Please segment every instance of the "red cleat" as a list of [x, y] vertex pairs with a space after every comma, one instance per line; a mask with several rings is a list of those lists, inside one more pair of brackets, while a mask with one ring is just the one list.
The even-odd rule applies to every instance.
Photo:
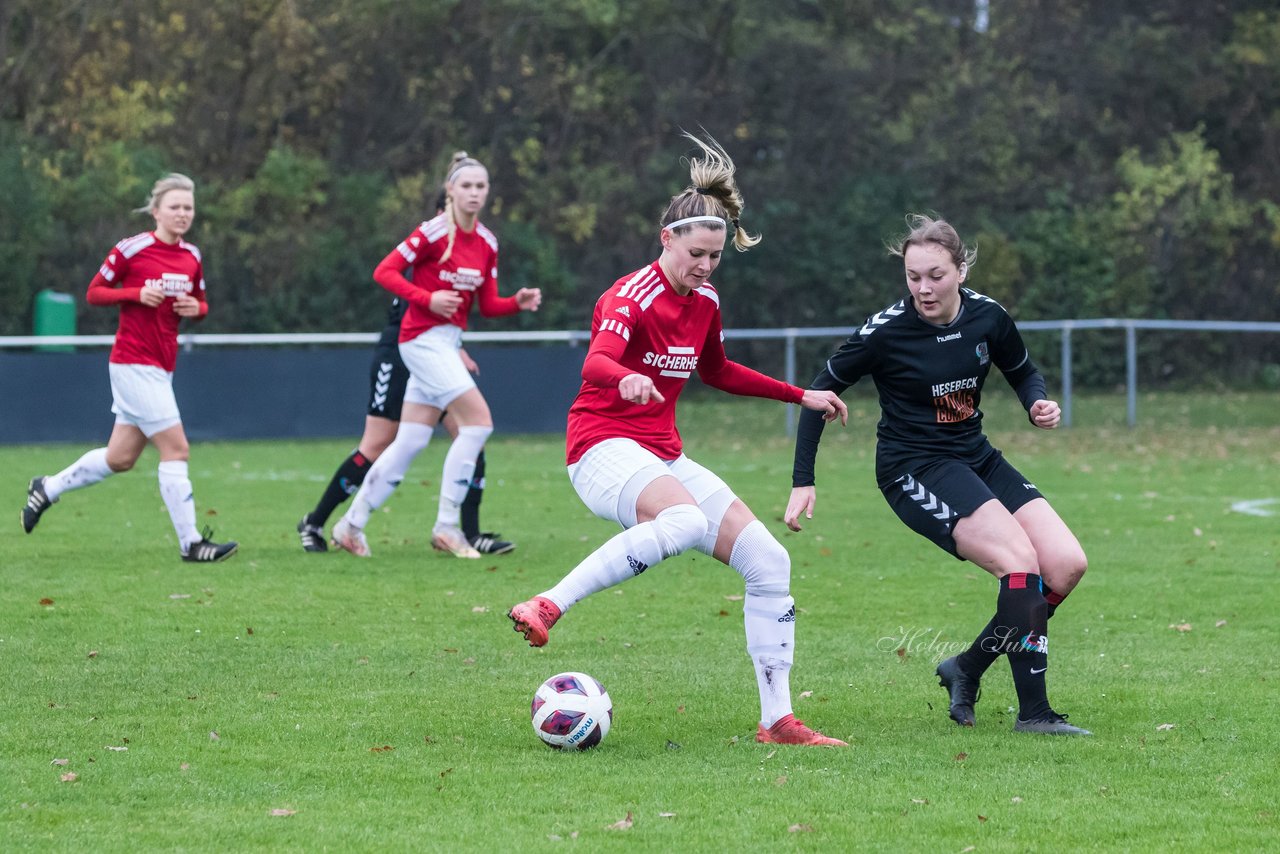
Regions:
[[547, 643], [549, 631], [562, 614], [560, 608], [548, 599], [541, 596], [536, 596], [531, 600], [515, 605], [507, 614], [513, 622], [515, 631], [522, 633], [532, 647], [541, 647]]
[[847, 742], [828, 737], [812, 729], [789, 713], [776, 722], [772, 727], [766, 728], [761, 723], [758, 727], [756, 741], [762, 743], [803, 745], [808, 746], [848, 746]]

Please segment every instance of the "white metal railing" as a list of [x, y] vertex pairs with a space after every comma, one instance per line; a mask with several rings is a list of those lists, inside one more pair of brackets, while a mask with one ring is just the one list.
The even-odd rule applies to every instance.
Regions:
[[[1137, 330], [1146, 330], [1280, 333], [1280, 322], [1242, 321], [1192, 321], [1112, 318], [1018, 321], [1020, 331], [1058, 331], [1061, 336], [1062, 389], [1060, 398], [1064, 426], [1071, 426], [1073, 393], [1072, 366], [1072, 334], [1074, 330], [1121, 329], [1125, 332], [1127, 423], [1134, 427], [1137, 417]], [[250, 346], [295, 345], [369, 345], [378, 341], [379, 333], [297, 333], [259, 334], [186, 333], [179, 335], [179, 344], [185, 351], [200, 347], [239, 345]], [[853, 326], [828, 327], [725, 329], [725, 339], [748, 340], [780, 340], [784, 342], [784, 378], [795, 385], [797, 376], [796, 343], [799, 339], [827, 338], [834, 344], [851, 334]], [[589, 341], [589, 332], [582, 330], [465, 332], [462, 340], [467, 343], [564, 343], [576, 347]], [[0, 349], [110, 346], [114, 341], [114, 335], [75, 335], [71, 336], [0, 336]], [[787, 436], [794, 435], [796, 410], [789, 405], [786, 420]]]

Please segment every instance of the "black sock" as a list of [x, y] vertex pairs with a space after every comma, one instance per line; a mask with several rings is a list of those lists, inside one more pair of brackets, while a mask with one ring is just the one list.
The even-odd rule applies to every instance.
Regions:
[[472, 478], [466, 495], [460, 509], [460, 515], [461, 527], [465, 536], [469, 539], [476, 537], [480, 532], [479, 519], [479, 508], [482, 500], [485, 481], [485, 454], [483, 448], [477, 458]]
[[1004, 634], [1004, 643], [1019, 701], [1019, 718], [1023, 720], [1041, 719], [1051, 712], [1046, 693], [1045, 672], [1047, 668], [1047, 603], [1041, 589], [1041, 580], [1039, 574], [1025, 573], [1011, 573], [1001, 579], [996, 612], [999, 627], [997, 631]]
[[357, 492], [372, 463], [357, 449], [339, 466], [316, 507], [308, 516], [308, 523], [322, 527], [326, 524], [329, 517], [337, 507]]
[[[979, 679], [985, 672], [999, 657], [1005, 649], [1005, 635], [998, 632], [999, 624], [994, 615], [989, 622], [979, 633], [969, 648], [957, 656], [958, 664], [965, 673]], [[1057, 607], [1066, 597], [1053, 591], [1041, 582], [1047, 605], [1047, 620], [1054, 616]]]

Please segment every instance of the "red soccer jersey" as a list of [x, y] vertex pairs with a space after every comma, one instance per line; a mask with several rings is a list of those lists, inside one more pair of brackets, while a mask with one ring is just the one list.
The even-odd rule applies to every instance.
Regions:
[[[92, 305], [120, 305], [120, 319], [109, 361], [113, 363], [151, 365], [173, 373], [176, 365], [178, 328], [181, 318], [174, 310], [174, 298], [184, 294], [192, 295], [201, 302], [200, 318], [208, 314], [201, 256], [196, 246], [181, 240], [174, 244], [168, 244], [158, 239], [153, 232], [145, 232], [120, 241], [109, 254], [89, 285], [85, 300]], [[141, 290], [145, 285], [162, 288], [167, 298], [157, 306], [149, 308], [138, 301]]]
[[[473, 300], [477, 300], [482, 314], [488, 318], [518, 313], [519, 308], [514, 297], [499, 297], [497, 290], [498, 242], [493, 233], [480, 222], [469, 233], [458, 227], [451, 256], [443, 264], [439, 261], [447, 245], [447, 218], [443, 214], [423, 223], [379, 264], [374, 272], [374, 280], [409, 304], [401, 324], [399, 342], [410, 341], [430, 328], [451, 323], [465, 330]], [[453, 316], [444, 318], [429, 310], [431, 292], [450, 288], [460, 293], [463, 298]], [[405, 279], [404, 272], [412, 267], [412, 283]]]
[[[708, 282], [683, 297], [671, 287], [657, 261], [619, 280], [596, 301], [590, 343], [583, 370], [584, 381], [569, 411], [567, 433], [567, 463], [575, 464], [591, 446], [611, 438], [630, 438], [664, 460], [673, 460], [681, 454], [682, 442], [676, 425], [675, 408], [678, 397], [694, 370], [706, 384], [735, 394], [757, 396], [798, 403], [803, 395], [803, 389], [768, 377], [727, 359], [724, 351], [719, 296]], [[624, 376], [638, 373], [650, 377], [665, 399], [663, 403], [635, 404], [623, 400], [616, 386]]]

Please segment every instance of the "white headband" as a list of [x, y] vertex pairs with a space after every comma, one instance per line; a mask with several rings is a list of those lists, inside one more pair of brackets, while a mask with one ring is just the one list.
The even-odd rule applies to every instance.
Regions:
[[727, 227], [727, 223], [722, 217], [707, 215], [700, 215], [683, 218], [662, 227], [670, 230], [686, 225], [699, 222], [718, 223], [719, 225]]

